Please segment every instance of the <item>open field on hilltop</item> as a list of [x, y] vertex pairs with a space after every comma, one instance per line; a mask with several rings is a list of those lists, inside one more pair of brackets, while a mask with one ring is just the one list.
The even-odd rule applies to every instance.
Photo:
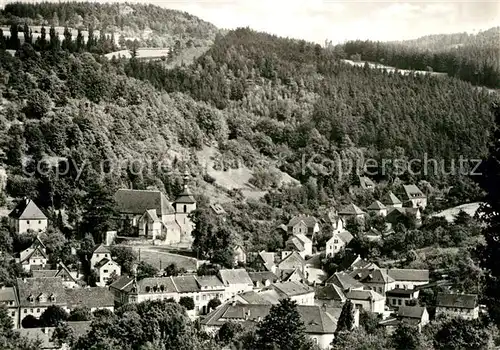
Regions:
[[[204, 165], [208, 175], [214, 178], [217, 185], [227, 190], [240, 189], [246, 198], [258, 199], [264, 196], [267, 192], [259, 189], [249, 183], [250, 180], [253, 176], [253, 170], [241, 164], [238, 169], [219, 170], [215, 170], [213, 166], [214, 162], [214, 158], [218, 155], [218, 151], [213, 147], [206, 147], [202, 150], [196, 153], [200, 163]], [[280, 184], [300, 184], [298, 180], [283, 172], [276, 170], [281, 174]]]
[[453, 221], [455, 216], [462, 210], [464, 211], [471, 216], [474, 216], [479, 208], [479, 207], [481, 203], [477, 202], [475, 203], [470, 203], [461, 205], [451, 208], [449, 208], [433, 215], [434, 216], [440, 217], [444, 217], [447, 221], [451, 222]]
[[[362, 67], [366, 64], [367, 62], [370, 68], [381, 69], [385, 69], [389, 72], [395, 72], [396, 68], [394, 67], [384, 65], [379, 63], [375, 63], [366, 61], [354, 61], [345, 59], [341, 60], [345, 63], [355, 66]], [[447, 76], [447, 74], [446, 73], [436, 72], [431, 72], [418, 70], [398, 69], [397, 69], [400, 74], [405, 75], [409, 75], [410, 73], [429, 74], [435, 76]]]

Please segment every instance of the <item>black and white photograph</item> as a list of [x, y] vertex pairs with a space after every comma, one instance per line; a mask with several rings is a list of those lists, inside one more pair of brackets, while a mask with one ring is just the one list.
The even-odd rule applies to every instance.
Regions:
[[494, 0], [153, 0], [0, 0], [0, 350], [500, 350], [500, 1]]

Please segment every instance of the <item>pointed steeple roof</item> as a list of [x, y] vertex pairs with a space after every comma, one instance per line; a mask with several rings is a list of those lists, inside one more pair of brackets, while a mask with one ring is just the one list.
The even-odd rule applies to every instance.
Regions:
[[192, 195], [189, 188], [188, 184], [189, 178], [190, 176], [188, 172], [186, 171], [184, 175], [184, 183], [183, 190], [175, 200], [175, 203], [187, 204], [191, 204], [196, 203], [196, 201]]

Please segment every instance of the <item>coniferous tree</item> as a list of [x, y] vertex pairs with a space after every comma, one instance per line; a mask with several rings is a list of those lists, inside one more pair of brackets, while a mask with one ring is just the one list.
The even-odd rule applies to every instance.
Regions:
[[46, 29], [43, 25], [41, 28], [41, 32], [40, 37], [36, 39], [35, 45], [38, 50], [42, 51], [46, 50], [48, 45], [47, 44], [46, 33]]
[[305, 333], [305, 326], [297, 309], [297, 303], [289, 299], [282, 299], [278, 305], [273, 305], [269, 313], [259, 324], [256, 332], [255, 347], [257, 349], [272, 350], [276, 349], [283, 350], [295, 349], [300, 350], [305, 349], [309, 346], [309, 341]]
[[482, 267], [487, 270], [486, 277], [486, 286], [485, 295], [490, 315], [495, 321], [497, 325], [500, 325], [500, 259], [497, 258], [500, 256], [500, 152], [500, 105], [494, 103], [493, 108], [496, 126], [490, 147], [490, 152], [489, 156], [481, 165], [479, 170], [481, 174], [477, 179], [481, 187], [486, 193], [484, 200], [484, 204], [480, 210], [483, 214], [482, 218], [486, 224], [483, 232], [486, 242], [485, 250], [480, 254]]
[[85, 44], [83, 35], [80, 29], [79, 28], [76, 40], [76, 51], [79, 52], [83, 52], [85, 49]]
[[17, 24], [12, 24], [10, 28], [10, 37], [9, 41], [8, 48], [12, 50], [18, 50], [20, 47], [20, 41], [18, 35], [19, 29]]
[[349, 300], [343, 305], [342, 310], [337, 323], [337, 327], [334, 333], [337, 335], [342, 332], [349, 332], [353, 330], [355, 325], [354, 304]]
[[54, 26], [52, 26], [49, 31], [50, 41], [50, 49], [53, 51], [58, 51], [60, 48], [60, 42], [58, 34], [56, 31]]
[[32, 32], [30, 28], [28, 26], [26, 22], [24, 25], [24, 31], [23, 29], [24, 35], [24, 42], [30, 44], [31, 46], [32, 42]]
[[7, 44], [5, 39], [4, 34], [2, 29], [0, 29], [0, 50], [5, 50], [7, 48]]
[[73, 46], [72, 35], [68, 28], [69, 27], [65, 27], [64, 32], [64, 38], [62, 42], [62, 49], [67, 51], [72, 52], [74, 51]]

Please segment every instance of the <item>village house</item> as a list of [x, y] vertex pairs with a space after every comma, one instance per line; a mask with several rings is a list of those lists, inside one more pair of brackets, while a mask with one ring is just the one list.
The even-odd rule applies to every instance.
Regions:
[[341, 288], [334, 284], [331, 283], [324, 286], [318, 286], [320, 285], [314, 287], [315, 291], [315, 295], [314, 300], [315, 305], [322, 307], [342, 307], [346, 300], [347, 300], [343, 291]]
[[397, 195], [396, 197], [393, 192], [388, 192], [382, 199], [382, 203], [388, 208], [401, 208], [403, 207], [402, 202], [398, 199]]
[[372, 290], [349, 290], [345, 293], [345, 297], [349, 300], [358, 308], [363, 309], [366, 311], [381, 314], [383, 314], [385, 309], [385, 297], [376, 292]]
[[[69, 348], [69, 344], [64, 343], [59, 346], [54, 340], [53, 338], [55, 327], [39, 327], [37, 328], [17, 329], [16, 331], [19, 335], [28, 339], [34, 342], [39, 342], [38, 350], [66, 350]], [[72, 334], [77, 338], [84, 335], [89, 331], [91, 322], [89, 321], [69, 321], [65, 323], [72, 329]]]
[[87, 307], [92, 312], [102, 309], [106, 309], [114, 312], [114, 296], [112, 292], [107, 288], [97, 287], [87, 287], [85, 288], [66, 289], [66, 294], [67, 308], [70, 310], [83, 307]]
[[365, 218], [366, 213], [357, 206], [356, 205], [352, 203], [342, 208], [338, 213], [338, 215], [345, 221], [354, 219], [359, 221], [363, 221]]
[[386, 292], [385, 295], [387, 300], [387, 304], [392, 307], [396, 309], [400, 308], [402, 306], [409, 306], [416, 305], [418, 298], [419, 294], [419, 290], [415, 289], [401, 288], [396, 288]]
[[110, 260], [111, 258], [111, 252], [109, 248], [110, 247], [105, 246], [101, 243], [94, 251], [91, 257], [90, 261], [90, 265], [91, 269], [95, 268], [95, 267], [101, 260], [106, 259]]
[[333, 232], [332, 237], [327, 241], [326, 246], [325, 253], [327, 257], [332, 257], [340, 251], [344, 249], [351, 241], [354, 237], [350, 232], [344, 229], [343, 222], [342, 218], [337, 221], [337, 228]]
[[15, 233], [20, 234], [26, 233], [29, 231], [37, 232], [41, 232], [46, 231], [48, 224], [48, 220], [46, 216], [39, 208], [31, 199], [23, 198], [17, 205], [9, 214], [9, 226]]
[[300, 305], [314, 305], [314, 295], [315, 297], [314, 289], [300, 282], [294, 281], [290, 281], [288, 282], [274, 283], [267, 289], [274, 289], [278, 294], [280, 299], [290, 299], [296, 301]]
[[21, 265], [25, 271], [31, 271], [37, 269], [45, 269], [47, 266], [47, 262], [49, 258], [46, 252], [46, 248], [41, 239], [37, 236], [31, 246], [23, 251], [21, 251], [18, 259], [17, 260]]
[[384, 217], [387, 215], [387, 207], [381, 202], [377, 200], [376, 200], [372, 203], [366, 208], [368, 213]]
[[304, 258], [312, 255], [312, 247], [313, 243], [306, 235], [298, 233], [300, 234], [295, 234], [290, 237], [285, 243], [285, 250], [290, 252], [292, 251], [296, 251]]
[[267, 271], [276, 272], [276, 261], [277, 257], [275, 252], [267, 252], [263, 250], [263, 251], [257, 253], [253, 252], [249, 253], [247, 259], [247, 265], [252, 267], [253, 270], [258, 271]]
[[333, 284], [340, 288], [343, 292], [349, 290], [364, 290], [364, 285], [360, 282], [353, 278], [348, 274], [344, 272], [336, 272], [325, 281], [325, 285]]
[[293, 252], [289, 253], [283, 257], [283, 258], [277, 265], [277, 270], [276, 274], [280, 277], [280, 272], [278, 271], [283, 271], [287, 270], [289, 271], [293, 270], [294, 271], [297, 269], [303, 274], [305, 271], [306, 262], [302, 256], [297, 252]]
[[68, 311], [67, 307], [66, 290], [60, 277], [51, 277], [49, 278], [17, 278], [17, 290], [19, 294], [19, 323], [22, 327], [22, 321], [26, 316], [31, 315], [37, 318], [51, 305], [57, 305]]
[[300, 215], [302, 216], [295, 216], [288, 222], [287, 227], [288, 234], [291, 235], [301, 234], [305, 235], [312, 240], [316, 234], [320, 231], [319, 222], [315, 217], [311, 216], [306, 216]]
[[405, 215], [410, 218], [414, 218], [415, 222], [417, 226], [421, 225], [422, 221], [422, 217], [421, 212], [419, 208], [407, 207], [395, 207], [389, 209], [386, 217], [386, 221], [394, 225], [404, 220]]
[[64, 264], [61, 262], [57, 264], [57, 269], [45, 270], [32, 270], [32, 277], [41, 277], [39, 278], [48, 277], [61, 277], [63, 285], [67, 288], [74, 288], [78, 287], [78, 280], [82, 277], [78, 271], [72, 271]]
[[278, 269], [276, 270], [276, 274], [281, 282], [288, 282], [290, 281], [303, 282], [307, 280], [305, 275], [300, 268], [293, 268], [291, 269]]
[[358, 176], [360, 185], [361, 188], [365, 190], [374, 191], [375, 189], [375, 183], [369, 178], [365, 176]]
[[[235, 302], [225, 304], [208, 314], [201, 322], [203, 330], [209, 334], [215, 335], [223, 324], [230, 322], [235, 322], [241, 324], [244, 329], [251, 329], [255, 328], [256, 324], [268, 315], [272, 305], [240, 304]], [[297, 309], [305, 326], [305, 332], [310, 339], [322, 349], [328, 349], [333, 339], [337, 320], [318, 306], [304, 305], [298, 305]]]
[[409, 185], [403, 185], [404, 193], [407, 206], [415, 208], [421, 208], [423, 211], [427, 205], [427, 198], [423, 192], [416, 186], [416, 185], [413, 184]]
[[246, 264], [247, 260], [247, 258], [245, 250], [243, 246], [241, 245], [236, 245], [234, 249], [234, 262], [236, 266], [239, 263]]
[[172, 299], [177, 302], [183, 297], [190, 297], [194, 300], [195, 309], [188, 312], [189, 316], [196, 316], [208, 312], [208, 304], [211, 299], [218, 299], [223, 303], [225, 300], [225, 295], [226, 287], [220, 279], [216, 276], [201, 276], [187, 275], [185, 276], [145, 278], [136, 282], [133, 277], [125, 277], [123, 276], [110, 285], [110, 290], [114, 295], [115, 306], [119, 306], [130, 303], [139, 303], [148, 300], [161, 300]]
[[386, 273], [388, 275], [395, 280], [395, 288], [408, 289], [414, 289], [415, 287], [428, 284], [430, 282], [429, 275], [429, 270], [421, 269], [399, 269], [393, 268], [384, 270]]
[[218, 275], [218, 276], [223, 283], [225, 290], [224, 298], [220, 300], [225, 300], [229, 299], [235, 295], [244, 292], [253, 290], [254, 285], [248, 273], [245, 269], [220, 269]]
[[13, 328], [19, 328], [19, 302], [17, 293], [15, 287], [8, 287], [1, 283], [0, 288], [0, 307], [3, 305], [6, 309], [7, 312], [11, 318], [13, 323]]
[[417, 328], [420, 333], [423, 327], [429, 323], [429, 315], [425, 307], [417, 306], [401, 306], [399, 309], [396, 317], [391, 317], [384, 320], [380, 321], [379, 325], [385, 328], [385, 329], [388, 334], [392, 334], [397, 327], [400, 323], [404, 323], [409, 324]]
[[436, 317], [442, 315], [446, 315], [450, 317], [459, 317], [465, 319], [477, 319], [479, 316], [479, 306], [477, 300], [477, 295], [467, 294], [451, 294], [439, 293], [437, 297], [436, 306]]
[[254, 285], [254, 290], [257, 291], [265, 287], [267, 287], [274, 283], [278, 282], [279, 278], [272, 272], [268, 271], [265, 271], [261, 272], [248, 272], [248, 274], [252, 281]]
[[353, 271], [357, 269], [379, 269], [379, 268], [376, 264], [364, 259], [358, 254], [353, 260], [349, 261], [349, 264], [346, 270], [351, 271]]
[[94, 266], [94, 270], [96, 271], [97, 277], [96, 285], [102, 287], [106, 286], [111, 277], [115, 276], [117, 277], [121, 275], [121, 266], [117, 263], [110, 259], [104, 258]]
[[226, 212], [222, 206], [220, 204], [216, 203], [214, 204], [210, 204], [210, 207], [216, 215], [222, 215], [226, 214]]
[[386, 271], [377, 269], [357, 269], [350, 273], [350, 276], [361, 283], [368, 288], [378, 293], [383, 296], [386, 292], [395, 288], [395, 281], [392, 277], [388, 275]]

